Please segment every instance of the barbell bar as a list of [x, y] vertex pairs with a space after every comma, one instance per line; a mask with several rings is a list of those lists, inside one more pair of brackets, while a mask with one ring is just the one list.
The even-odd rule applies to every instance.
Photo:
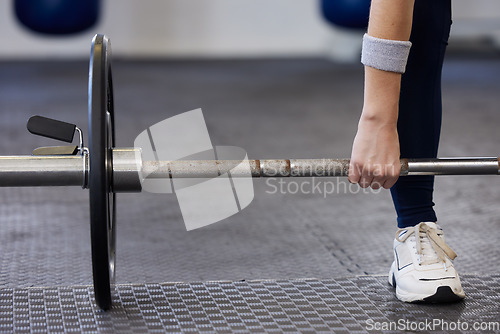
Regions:
[[[239, 160], [185, 160], [163, 161], [142, 161], [140, 148], [113, 148], [111, 152], [112, 166], [112, 183], [111, 188], [115, 193], [126, 192], [138, 192], [143, 191], [141, 185], [144, 179], [187, 178], [209, 178], [229, 174], [233, 177], [246, 177], [250, 176], [254, 178], [267, 177], [337, 177], [348, 176], [350, 159], [282, 159], [248, 160], [246, 164]], [[89, 155], [66, 156], [0, 156], [0, 184], [5, 187], [71, 186], [80, 186], [88, 189], [89, 161]], [[483, 158], [447, 158], [425, 159], [401, 159], [401, 169], [400, 176], [431, 175], [500, 175], [500, 159], [496, 157], [485, 157]]]
[[[122, 192], [141, 192], [143, 179], [188, 178], [210, 178], [225, 174], [235, 177], [332, 177], [348, 176], [349, 159], [272, 159], [240, 161], [236, 160], [186, 160], [164, 161], [143, 161], [140, 148], [115, 148], [113, 89], [111, 69], [111, 46], [108, 38], [103, 35], [96, 35], [92, 41], [89, 71], [89, 94], [88, 101], [89, 123], [89, 148], [83, 146], [83, 137], [81, 131], [71, 124], [34, 116], [33, 121], [41, 122], [42, 127], [27, 126], [31, 132], [66, 141], [72, 141], [71, 129], [76, 129], [80, 135], [80, 146], [68, 149], [39, 149], [35, 155], [27, 156], [0, 156], [0, 187], [13, 187], [78, 186], [89, 189], [92, 259], [94, 290], [97, 305], [105, 310], [111, 308], [111, 291], [115, 276], [116, 212], [115, 194]], [[426, 175], [500, 175], [500, 158], [496, 157], [475, 158], [401, 159], [401, 176]], [[64, 130], [64, 134], [60, 136], [52, 129], [44, 132], [43, 124], [51, 124]]]

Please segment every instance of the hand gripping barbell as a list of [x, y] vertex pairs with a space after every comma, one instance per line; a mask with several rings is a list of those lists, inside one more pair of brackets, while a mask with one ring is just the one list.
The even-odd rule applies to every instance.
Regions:
[[[92, 260], [94, 289], [97, 305], [105, 310], [111, 308], [111, 286], [114, 282], [115, 270], [115, 209], [115, 192], [141, 192], [142, 175], [148, 175], [148, 178], [208, 178], [230, 171], [232, 177], [248, 176], [248, 168], [241, 169], [240, 161], [226, 160], [142, 161], [140, 148], [115, 148], [113, 95], [111, 65], [111, 46], [108, 38], [103, 35], [96, 35], [92, 42], [89, 75], [89, 93], [88, 102], [89, 124], [89, 144], [87, 149], [84, 145], [82, 132], [75, 125], [38, 116], [32, 117], [28, 122], [28, 130], [36, 134], [64, 141], [71, 142], [75, 132], [79, 132], [80, 146], [47, 147], [36, 149], [31, 156], [0, 156], [0, 186], [7, 187], [30, 186], [79, 186], [89, 189]], [[349, 167], [349, 159], [272, 159], [268, 160], [248, 160], [252, 177], [292, 177], [347, 176]], [[401, 159], [401, 175], [463, 175], [500, 174], [500, 161], [498, 157], [482, 158]]]

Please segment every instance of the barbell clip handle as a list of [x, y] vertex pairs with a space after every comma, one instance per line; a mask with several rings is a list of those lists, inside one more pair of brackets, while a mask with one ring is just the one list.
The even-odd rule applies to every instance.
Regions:
[[74, 135], [77, 128], [76, 125], [69, 123], [37, 115], [30, 118], [27, 123], [27, 128], [30, 133], [41, 136], [70, 143], [73, 141]]

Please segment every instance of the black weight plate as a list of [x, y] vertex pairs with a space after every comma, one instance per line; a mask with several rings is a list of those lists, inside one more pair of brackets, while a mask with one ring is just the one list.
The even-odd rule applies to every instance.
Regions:
[[98, 306], [105, 310], [111, 308], [111, 285], [114, 284], [115, 266], [115, 195], [112, 189], [112, 149], [115, 143], [114, 126], [114, 119], [111, 66], [111, 46], [108, 38], [103, 35], [96, 35], [92, 42], [89, 75], [89, 162], [90, 167], [89, 180], [90, 214], [92, 257], [93, 276], [95, 297]]

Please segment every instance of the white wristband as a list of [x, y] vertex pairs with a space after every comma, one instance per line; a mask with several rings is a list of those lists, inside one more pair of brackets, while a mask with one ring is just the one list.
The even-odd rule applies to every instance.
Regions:
[[401, 73], [405, 72], [408, 57], [412, 43], [408, 41], [390, 40], [377, 38], [366, 34], [363, 37], [361, 61], [362, 64], [381, 70], [392, 72]]

